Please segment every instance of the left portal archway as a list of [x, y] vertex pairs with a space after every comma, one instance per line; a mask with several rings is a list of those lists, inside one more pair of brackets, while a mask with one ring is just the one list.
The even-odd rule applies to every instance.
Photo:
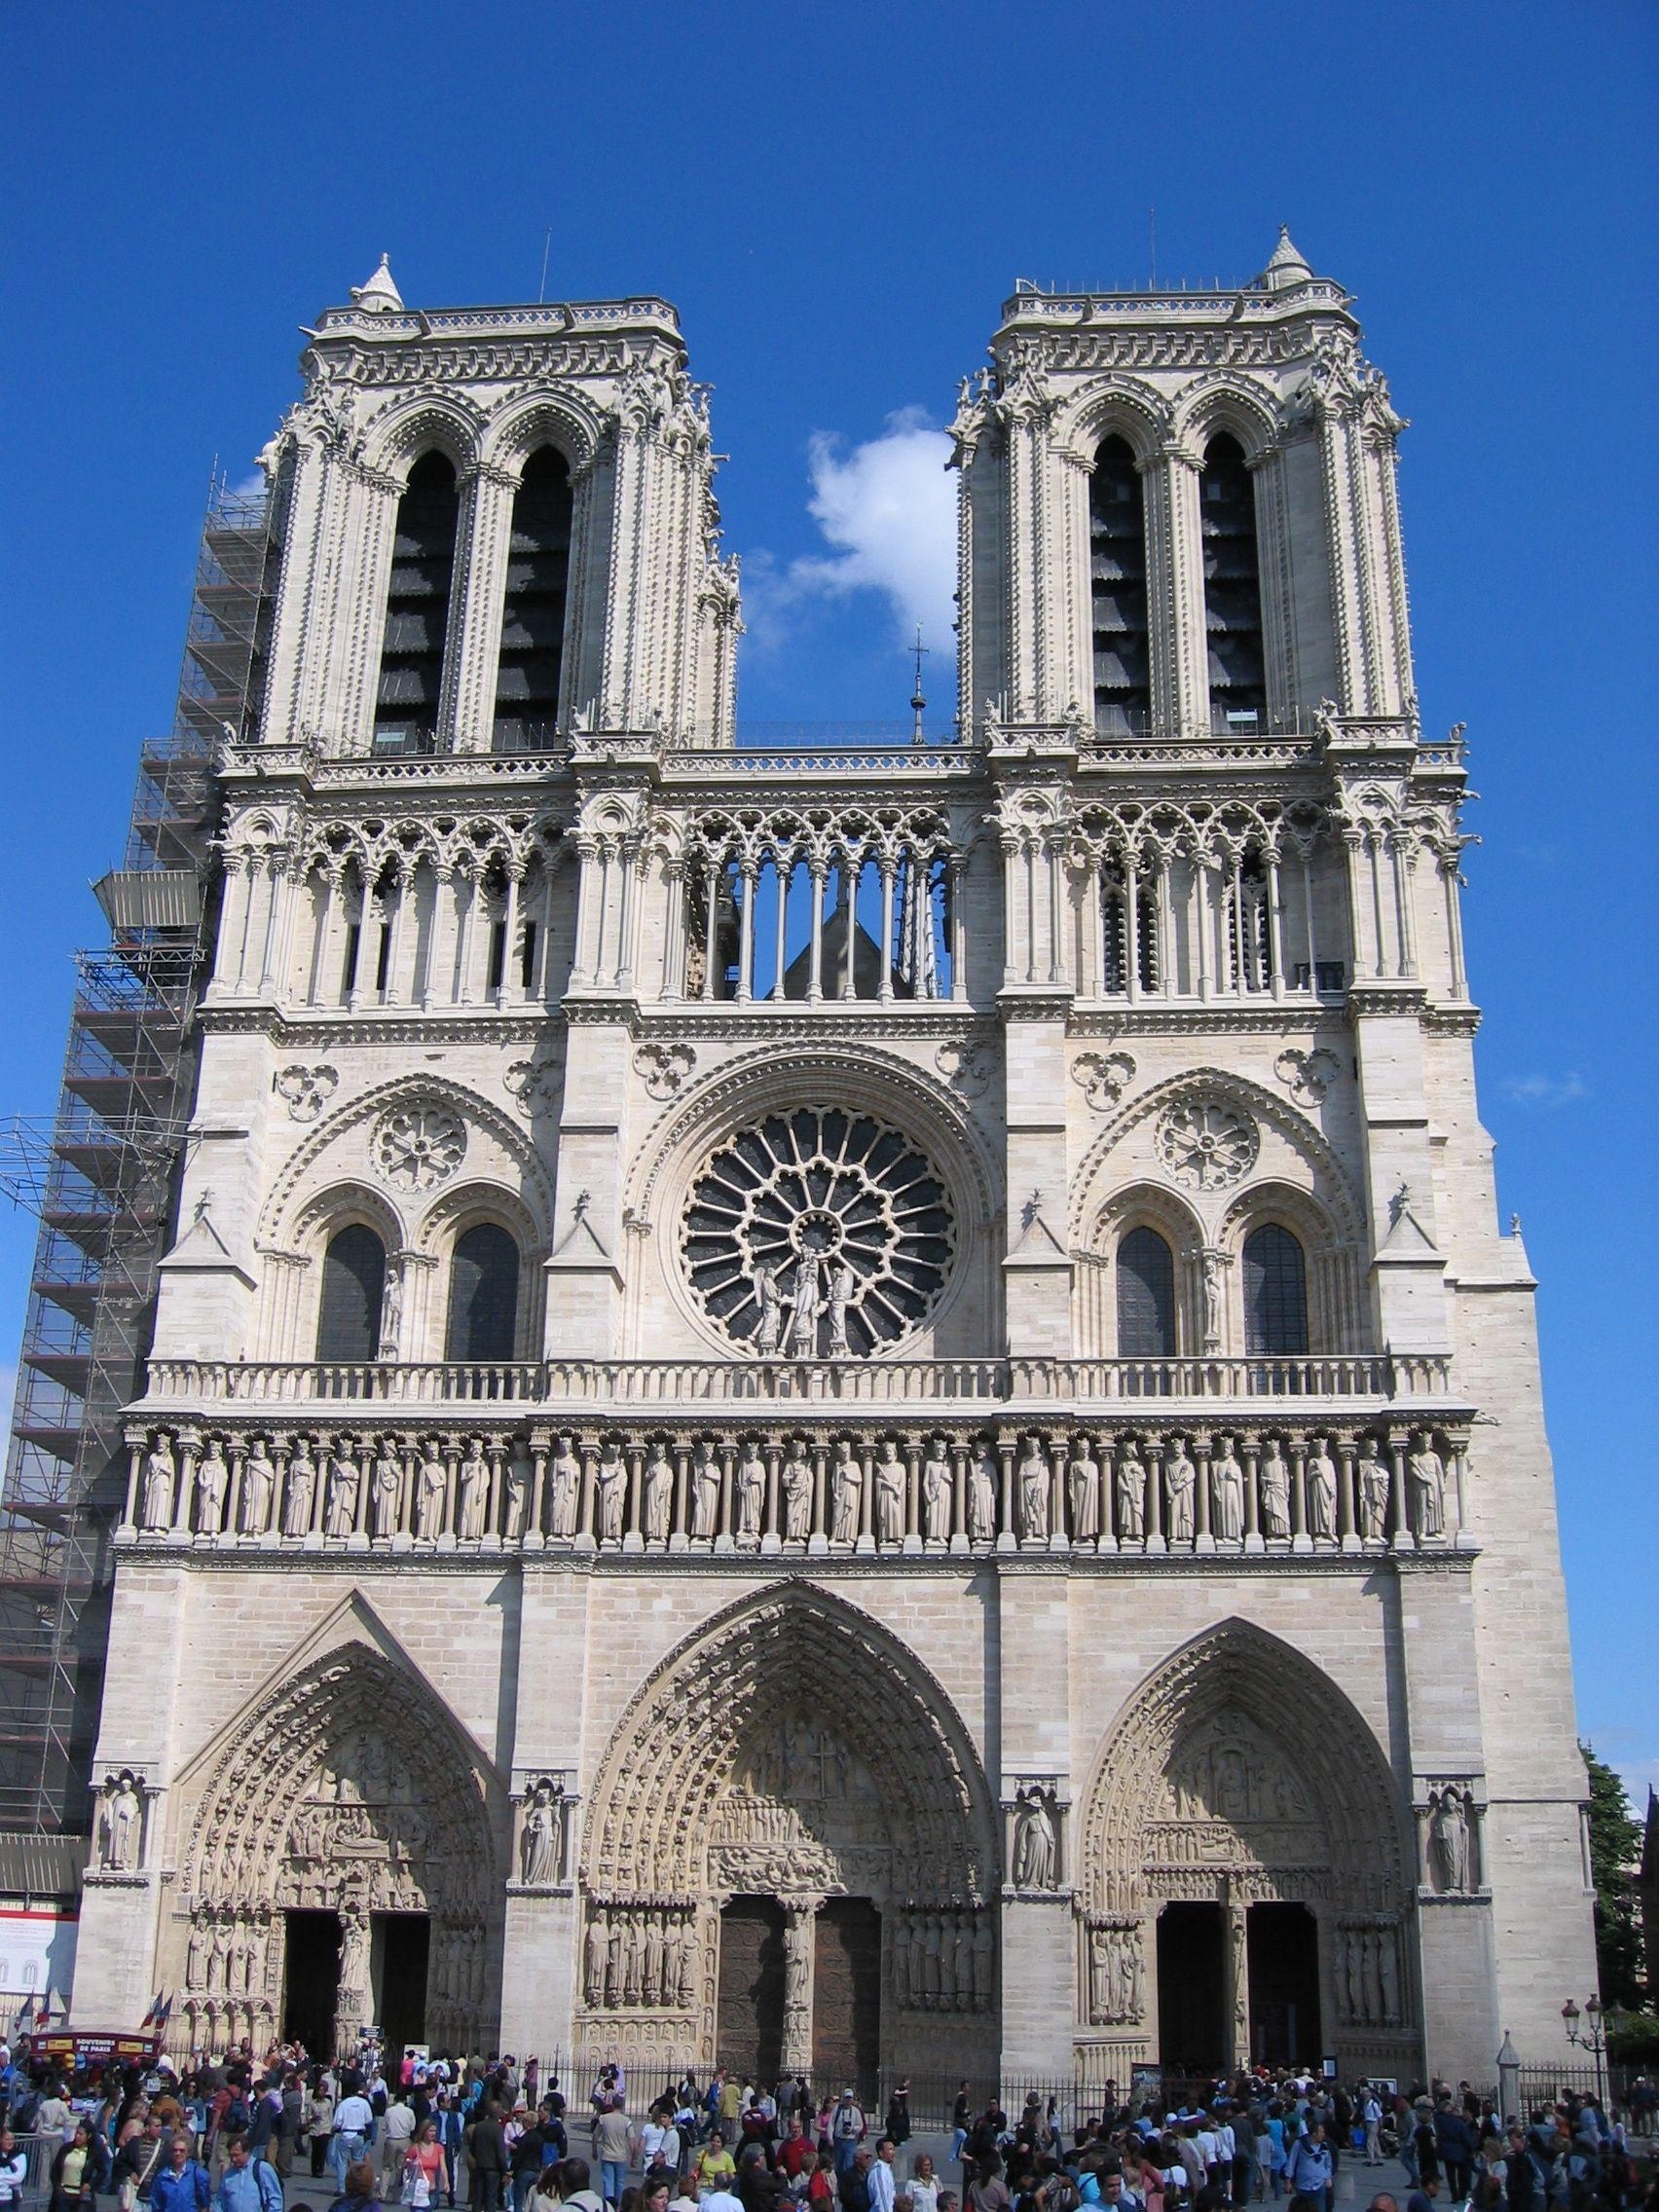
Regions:
[[436, 1699], [385, 1654], [355, 1640], [303, 1668], [233, 1731], [195, 1798], [185, 1791], [189, 1829], [180, 2013], [196, 2049], [214, 2052], [249, 2036], [257, 2047], [280, 2028], [290, 1943], [321, 1915], [338, 1916], [338, 1959], [333, 2032], [344, 2043], [376, 2014], [388, 1928], [424, 1915], [428, 1927], [424, 2016], [426, 2040], [461, 2048], [488, 2044], [495, 2032], [491, 1953], [498, 1939], [495, 1832], [501, 1817], [499, 1786]]

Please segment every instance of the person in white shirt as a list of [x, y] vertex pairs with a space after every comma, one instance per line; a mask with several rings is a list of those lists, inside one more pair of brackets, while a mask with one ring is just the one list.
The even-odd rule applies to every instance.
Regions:
[[374, 2118], [370, 2101], [360, 2093], [352, 2093], [340, 2099], [335, 2109], [334, 2129], [329, 2148], [329, 2164], [335, 2174], [340, 2196], [346, 2195], [346, 2170], [351, 2165], [363, 2159]]
[[395, 2197], [401, 2189], [404, 2164], [415, 2131], [415, 2115], [412, 2105], [400, 2098], [389, 2103], [381, 2125], [378, 2146], [382, 2161], [383, 2186], [388, 2196]]
[[877, 2142], [875, 2157], [866, 2174], [870, 2212], [894, 2212], [896, 2186], [894, 2162], [897, 2148], [890, 2138], [884, 2137]]

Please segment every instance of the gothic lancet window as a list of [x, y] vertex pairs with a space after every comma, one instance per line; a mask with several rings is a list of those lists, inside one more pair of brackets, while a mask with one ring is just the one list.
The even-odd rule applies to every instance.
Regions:
[[353, 1224], [337, 1233], [327, 1246], [322, 1269], [316, 1353], [319, 1362], [365, 1363], [378, 1356], [387, 1256], [381, 1238], [365, 1224]]
[[375, 717], [375, 751], [389, 753], [431, 752], [436, 742], [459, 516], [459, 501], [455, 470], [444, 454], [428, 451], [414, 464], [398, 504]]
[[1221, 433], [1209, 440], [1200, 480], [1200, 499], [1209, 680], [1212, 727], [1222, 734], [1265, 728], [1267, 708], [1254, 484], [1240, 445], [1231, 434]]
[[1155, 1230], [1142, 1226], [1124, 1235], [1118, 1249], [1117, 1287], [1118, 1348], [1122, 1358], [1171, 1357], [1176, 1351], [1174, 1267], [1170, 1246]]
[[518, 1247], [509, 1233], [496, 1224], [481, 1223], [461, 1234], [453, 1250], [445, 1357], [452, 1361], [506, 1361], [514, 1357], [520, 1267]]
[[1147, 583], [1142, 485], [1131, 452], [1124, 438], [1112, 435], [1099, 446], [1089, 482], [1089, 510], [1095, 727], [1100, 736], [1135, 734], [1145, 730], [1150, 711]]
[[1296, 1236], [1277, 1223], [1268, 1223], [1251, 1232], [1242, 1248], [1246, 1351], [1266, 1355], [1293, 1356], [1307, 1353], [1309, 1343], [1306, 1263], [1303, 1248]]
[[542, 447], [529, 457], [514, 498], [495, 708], [494, 742], [497, 752], [535, 751], [550, 743], [557, 717], [563, 658], [572, 510], [569, 464], [553, 447]]

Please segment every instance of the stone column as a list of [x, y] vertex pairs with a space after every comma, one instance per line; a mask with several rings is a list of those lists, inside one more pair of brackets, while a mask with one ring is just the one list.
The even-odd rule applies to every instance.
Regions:
[[1230, 2051], [1226, 2072], [1231, 2073], [1249, 2065], [1249, 1987], [1246, 1905], [1235, 1897], [1227, 1906], [1227, 1984], [1230, 2008], [1228, 2025]]
[[785, 1913], [785, 2007], [781, 2064], [785, 2074], [810, 2074], [813, 2062], [812, 2034], [817, 1914], [824, 1900], [817, 1897], [800, 1899], [789, 1898], [782, 1900]]

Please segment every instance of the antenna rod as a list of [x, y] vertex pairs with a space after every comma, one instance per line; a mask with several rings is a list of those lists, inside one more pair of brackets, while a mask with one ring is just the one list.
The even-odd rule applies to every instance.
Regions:
[[540, 284], [538, 290], [538, 304], [544, 304], [546, 279], [551, 237], [551, 227], [549, 226], [545, 234], [543, 258], [541, 269]]
[[1149, 207], [1149, 235], [1150, 289], [1157, 290], [1157, 248], [1156, 204]]
[[914, 646], [915, 674], [914, 689], [910, 702], [913, 715], [912, 744], [918, 746], [925, 744], [923, 719], [927, 703], [922, 688], [922, 657], [929, 649], [924, 645], [922, 626], [918, 622]]

